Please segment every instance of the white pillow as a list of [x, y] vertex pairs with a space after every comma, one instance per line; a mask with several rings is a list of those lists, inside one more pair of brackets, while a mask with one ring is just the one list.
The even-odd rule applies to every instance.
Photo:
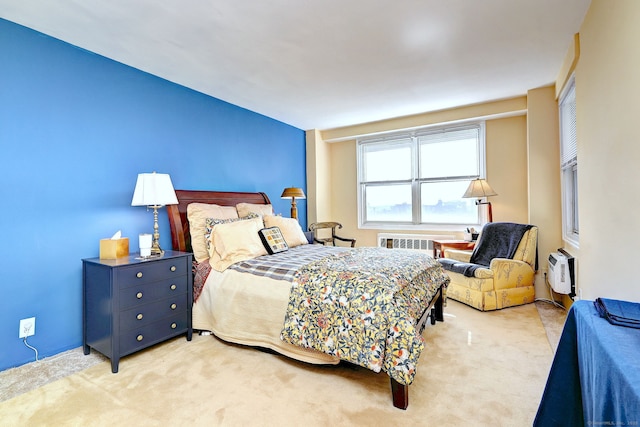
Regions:
[[227, 219], [211, 218], [207, 218], [205, 222], [205, 240], [209, 257], [213, 257], [214, 247], [213, 242], [211, 238], [211, 234], [214, 226], [220, 224], [241, 221], [254, 218], [261, 218], [260, 216], [254, 213], [251, 213], [245, 217]]
[[206, 218], [218, 218], [223, 219], [238, 218], [237, 209], [233, 206], [221, 206], [213, 204], [197, 203], [190, 203], [187, 207], [187, 217], [189, 224], [192, 248], [195, 260], [198, 262], [203, 262], [209, 258], [205, 236], [206, 222]]
[[215, 251], [209, 261], [212, 267], [218, 271], [223, 271], [229, 266], [235, 263], [268, 254], [258, 234], [259, 230], [263, 228], [263, 222], [261, 217], [241, 221], [214, 225], [211, 236]]
[[261, 204], [241, 203], [237, 203], [236, 207], [239, 217], [244, 217], [251, 213], [255, 213], [261, 216], [268, 215], [273, 215], [273, 208], [271, 204]]
[[309, 243], [302, 229], [297, 220], [297, 219], [271, 215], [266, 215], [263, 217], [265, 228], [274, 227], [278, 227], [280, 230], [289, 248]]

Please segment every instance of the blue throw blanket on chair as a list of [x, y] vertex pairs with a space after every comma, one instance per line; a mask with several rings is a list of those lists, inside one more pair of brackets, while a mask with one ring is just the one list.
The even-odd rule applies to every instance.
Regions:
[[467, 277], [473, 277], [476, 269], [481, 268], [488, 268], [493, 258], [503, 258], [512, 259], [525, 232], [533, 227], [532, 225], [503, 222], [489, 223], [485, 225], [479, 240], [474, 249], [470, 259], [470, 263], [466, 263], [444, 258], [439, 260], [445, 269], [465, 275]]

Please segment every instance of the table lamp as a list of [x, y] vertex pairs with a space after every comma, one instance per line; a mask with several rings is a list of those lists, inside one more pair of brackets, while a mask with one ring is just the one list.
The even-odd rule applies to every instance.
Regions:
[[282, 199], [291, 199], [291, 218], [298, 219], [297, 213], [296, 198], [301, 199], [305, 199], [306, 197], [302, 189], [294, 187], [288, 187], [290, 188], [285, 188], [281, 196]]
[[178, 202], [169, 174], [159, 174], [154, 172], [152, 173], [145, 173], [139, 174], [137, 180], [131, 204], [133, 206], [146, 206], [153, 209], [154, 213], [154, 226], [153, 239], [151, 249], [151, 256], [164, 254], [164, 251], [160, 248], [159, 241], [158, 212], [158, 208], [167, 205], [178, 204]]

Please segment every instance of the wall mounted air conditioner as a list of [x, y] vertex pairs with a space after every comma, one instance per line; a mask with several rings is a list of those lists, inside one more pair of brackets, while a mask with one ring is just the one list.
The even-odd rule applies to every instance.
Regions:
[[574, 274], [573, 264], [574, 260], [572, 256], [571, 256], [563, 250], [558, 251], [550, 254], [548, 260], [548, 281], [554, 291], [560, 294], [566, 294], [572, 297], [575, 295], [573, 282]]

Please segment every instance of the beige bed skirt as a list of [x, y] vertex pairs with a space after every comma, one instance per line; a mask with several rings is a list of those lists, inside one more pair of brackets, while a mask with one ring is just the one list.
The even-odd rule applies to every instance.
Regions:
[[212, 269], [201, 295], [194, 304], [192, 315], [194, 329], [211, 331], [220, 339], [237, 344], [267, 348], [293, 359], [314, 364], [338, 364], [340, 359], [308, 348], [299, 347], [283, 342], [280, 337], [289, 297], [290, 282], [229, 270], [220, 273]]

